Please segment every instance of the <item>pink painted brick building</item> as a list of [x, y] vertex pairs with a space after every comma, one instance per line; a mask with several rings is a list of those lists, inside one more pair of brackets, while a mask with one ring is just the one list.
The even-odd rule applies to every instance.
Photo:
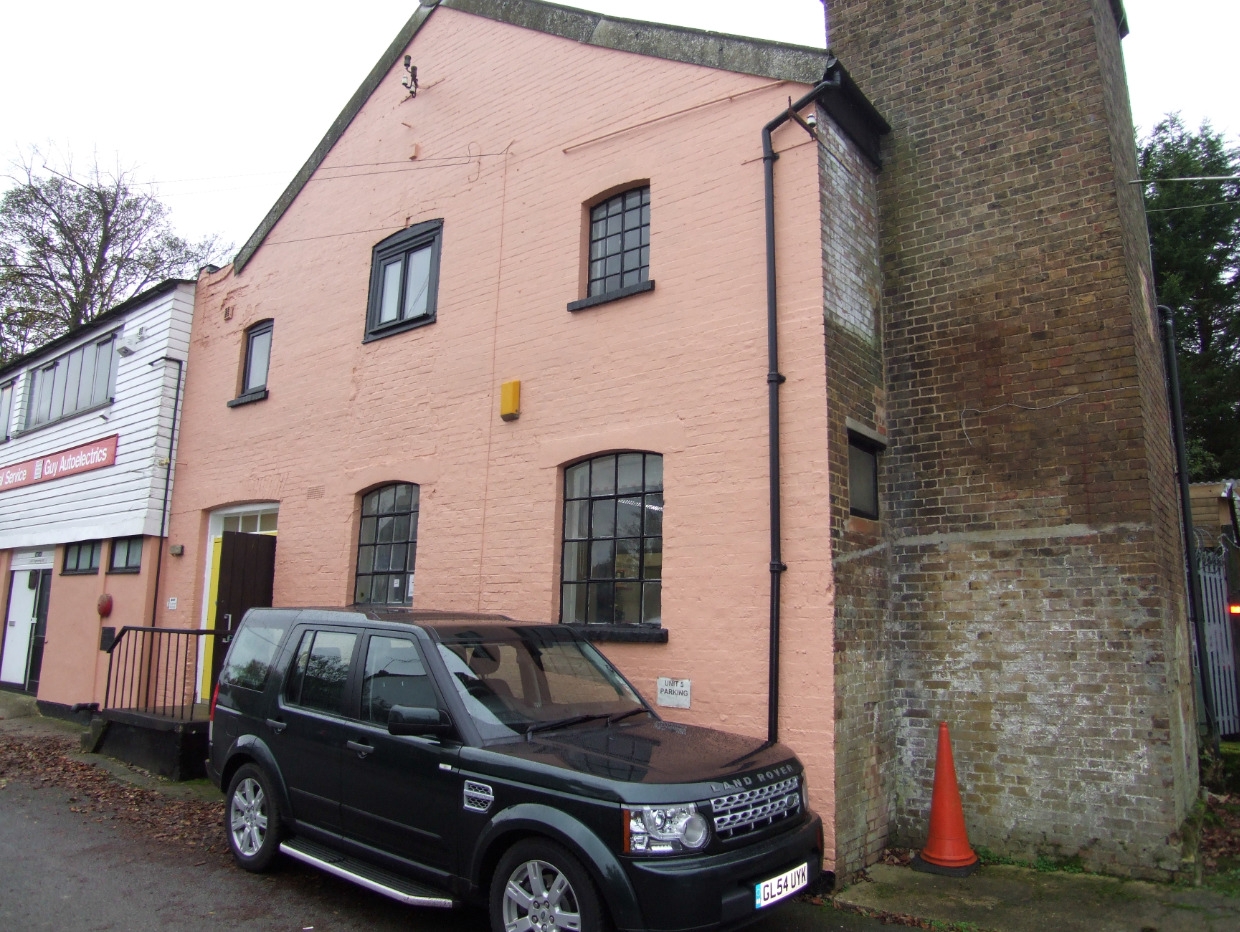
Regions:
[[[216, 542], [225, 530], [275, 531], [273, 603], [335, 605], [366, 599], [582, 623], [649, 697], [662, 677], [691, 681], [690, 708], [666, 710], [668, 717], [758, 735], [767, 732], [770, 563], [766, 285], [762, 127], [810, 90], [833, 60], [821, 51], [619, 21], [529, 2], [504, 5], [454, 2], [421, 7], [233, 265], [201, 276], [189, 359], [170, 541], [186, 548], [166, 569], [160, 623], [172, 627], [224, 624], [216, 604], [231, 558]], [[815, 805], [829, 822], [833, 807], [832, 565], [829, 515], [824, 296], [874, 340], [878, 280], [875, 148], [884, 123], [836, 65], [841, 82], [816, 115], [819, 144], [792, 121], [773, 133], [782, 421], [782, 707], [778, 732], [806, 761]], [[386, 503], [395, 509], [396, 542], [377, 541], [368, 495], [395, 486]], [[501, 386], [520, 380], [519, 418], [501, 418]], [[406, 54], [417, 69], [417, 97], [404, 86]]]

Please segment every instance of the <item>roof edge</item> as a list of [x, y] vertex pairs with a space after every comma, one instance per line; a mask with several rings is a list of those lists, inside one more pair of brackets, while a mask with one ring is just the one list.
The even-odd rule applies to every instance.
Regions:
[[24, 368], [32, 361], [56, 351], [86, 334], [108, 327], [134, 309], [176, 289], [180, 285], [196, 286], [196, 281], [171, 277], [125, 300], [87, 322], [51, 340], [26, 354], [12, 360], [0, 368], [0, 380], [10, 373]]
[[839, 87], [833, 92], [824, 93], [819, 96], [820, 105], [877, 170], [882, 168], [881, 151], [881, 137], [891, 132], [891, 127], [861, 90], [843, 65], [835, 61], [826, 74], [837, 71], [840, 77]]
[[[342, 110], [318, 145], [232, 260], [233, 273], [239, 275], [318, 168], [435, 9], [439, 6], [599, 47], [722, 70], [814, 85], [836, 59], [826, 50], [655, 23], [619, 18], [538, 0], [423, 0]], [[834, 95], [823, 105], [875, 165], [879, 165], [878, 138], [891, 130], [887, 123], [844, 70], [843, 95]]]
[[828, 51], [822, 49], [611, 16], [538, 0], [440, 0], [439, 5], [485, 18], [600, 47], [729, 71], [809, 84], [817, 83], [829, 60]]
[[238, 251], [232, 262], [234, 274], [239, 274], [318, 168], [354, 119], [438, 4], [424, 4], [416, 10], [384, 52], [342, 110], [314, 150], [251, 235]]

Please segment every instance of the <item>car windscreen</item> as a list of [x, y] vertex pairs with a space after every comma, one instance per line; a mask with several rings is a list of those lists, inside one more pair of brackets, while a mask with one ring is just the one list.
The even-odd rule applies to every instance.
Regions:
[[587, 720], [617, 718], [646, 708], [616, 669], [589, 643], [536, 628], [507, 630], [501, 635], [463, 630], [442, 639], [438, 648], [461, 699], [484, 739], [498, 739]]

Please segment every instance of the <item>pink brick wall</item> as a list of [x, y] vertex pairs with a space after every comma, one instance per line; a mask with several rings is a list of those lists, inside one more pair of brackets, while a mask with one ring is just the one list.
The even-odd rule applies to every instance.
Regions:
[[[377, 483], [399, 480], [421, 484], [415, 607], [493, 610], [531, 619], [557, 619], [562, 466], [584, 456], [623, 448], [663, 453], [667, 494], [663, 615], [670, 643], [603, 646], [650, 697], [658, 675], [693, 679], [693, 708], [667, 717], [757, 735], [766, 733], [768, 592], [767, 409], [761, 127], [805, 87], [591, 47], [440, 8], [410, 45], [423, 90], [408, 100], [395, 67], [239, 276], [227, 269], [201, 279], [186, 385], [184, 426], [172, 509], [171, 542], [186, 545], [186, 557], [166, 562], [162, 595], [180, 598], [161, 623], [201, 623], [207, 512], [224, 505], [257, 500], [280, 501], [275, 604], [345, 604], [351, 600], [359, 492]], [[796, 127], [776, 133], [779, 267], [784, 469], [784, 631], [781, 735], [808, 765], [815, 805], [832, 825], [832, 607], [817, 153]], [[570, 314], [565, 305], [581, 296], [582, 205], [603, 191], [648, 178], [651, 190], [651, 292]], [[372, 245], [405, 225], [444, 218], [437, 322], [363, 346]], [[268, 400], [232, 409], [246, 326], [275, 319]], [[500, 382], [522, 379], [522, 416], [506, 424], [497, 415]]]

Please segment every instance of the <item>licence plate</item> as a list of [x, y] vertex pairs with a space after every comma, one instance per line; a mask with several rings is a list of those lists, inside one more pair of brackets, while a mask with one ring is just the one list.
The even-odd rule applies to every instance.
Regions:
[[797, 867], [773, 878], [755, 884], [755, 908], [759, 909], [778, 901], [805, 887], [808, 882], [808, 864], [802, 864]]

